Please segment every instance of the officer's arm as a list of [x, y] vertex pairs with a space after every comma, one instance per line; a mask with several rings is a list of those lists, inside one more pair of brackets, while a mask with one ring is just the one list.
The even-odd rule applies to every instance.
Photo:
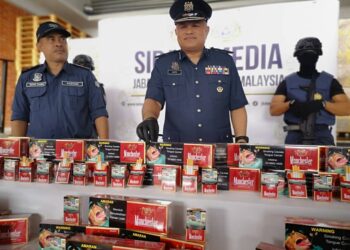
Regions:
[[282, 95], [274, 95], [271, 101], [270, 108], [270, 114], [273, 116], [278, 116], [283, 114], [288, 110], [290, 105], [290, 101], [287, 101], [286, 103], [286, 96]]
[[331, 113], [338, 116], [345, 116], [350, 115], [350, 101], [346, 94], [337, 94], [339, 95], [334, 95], [331, 102], [328, 101], [324, 102], [324, 109]]
[[235, 136], [246, 136], [247, 126], [247, 115], [245, 107], [244, 106], [242, 107], [237, 109], [231, 110], [231, 119]]
[[159, 102], [153, 99], [149, 98], [146, 98], [143, 105], [142, 112], [143, 120], [153, 117], [153, 118], [158, 119], [162, 106]]
[[95, 119], [95, 121], [96, 130], [99, 139], [108, 139], [109, 137], [109, 131], [108, 118], [104, 116], [102, 116]]
[[26, 136], [27, 132], [28, 123], [25, 121], [17, 120], [13, 120], [11, 123], [11, 135], [14, 136]]

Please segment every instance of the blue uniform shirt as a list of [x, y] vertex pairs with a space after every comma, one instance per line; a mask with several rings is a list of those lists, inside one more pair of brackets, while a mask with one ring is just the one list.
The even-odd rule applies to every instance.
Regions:
[[231, 56], [225, 51], [213, 48], [211, 49], [204, 49], [203, 54], [197, 65], [194, 65], [182, 51], [174, 51], [160, 56], [156, 62], [149, 81], [147, 90], [146, 97], [156, 100], [164, 106], [166, 103], [166, 110], [163, 137], [163, 141], [182, 142], [232, 142], [232, 135], [230, 121], [230, 111], [244, 106], [248, 103], [244, 93], [240, 79], [235, 65]]
[[12, 115], [11, 120], [20, 120], [28, 122], [27, 136], [38, 138], [51, 138], [55, 139], [62, 138], [91, 138], [94, 131], [94, 122], [96, 118], [103, 116], [108, 117], [106, 106], [101, 87], [90, 70], [73, 64], [66, 63], [61, 71], [56, 77], [49, 72], [46, 64], [39, 65], [28, 70], [22, 73], [17, 84], [12, 109]]

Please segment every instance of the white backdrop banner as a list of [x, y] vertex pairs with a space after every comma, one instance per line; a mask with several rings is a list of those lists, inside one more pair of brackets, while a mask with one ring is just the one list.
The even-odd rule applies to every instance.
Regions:
[[[236, 63], [244, 89], [249, 101], [247, 108], [248, 114], [248, 133], [252, 143], [282, 144], [285, 136], [282, 130], [283, 124], [282, 117], [270, 117], [269, 112], [269, 106], [272, 96], [281, 80], [287, 75], [298, 70], [299, 65], [293, 53], [296, 42], [301, 38], [309, 36], [316, 36], [321, 40], [323, 47], [323, 54], [320, 58], [317, 67], [319, 71], [324, 70], [336, 76], [337, 61], [339, 0], [315, 0], [302, 2], [273, 4], [221, 10], [214, 10], [212, 17], [209, 21], [210, 31], [205, 47], [216, 47], [234, 52], [232, 56]], [[131, 15], [106, 19], [99, 22], [99, 35], [97, 45], [99, 63], [99, 80], [105, 84], [107, 95], [108, 109], [110, 116], [110, 138], [121, 140], [137, 140], [135, 131], [138, 123], [142, 120], [141, 111], [148, 80], [151, 74], [156, 56], [178, 48], [174, 30], [175, 26], [168, 14], [160, 15]], [[160, 119], [160, 130], [162, 133], [163, 118], [164, 113]]]

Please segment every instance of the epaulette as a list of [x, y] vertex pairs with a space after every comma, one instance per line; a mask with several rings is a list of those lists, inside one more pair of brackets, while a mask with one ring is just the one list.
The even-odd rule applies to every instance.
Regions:
[[164, 53], [155, 57], [157, 59], [161, 58], [161, 57], [175, 53], [177, 53], [181, 50], [172, 50], [174, 51], [170, 51], [166, 53]]
[[85, 69], [86, 70], [90, 70], [91, 72], [91, 69], [87, 67], [77, 64], [75, 64], [71, 63], [71, 65], [81, 68]]
[[21, 73], [24, 73], [37, 68], [43, 65], [41, 64], [37, 64], [39, 65], [36, 65], [32, 67], [23, 69]]
[[211, 47], [210, 49], [211, 51], [215, 51], [227, 54], [233, 54], [234, 52], [222, 49]]

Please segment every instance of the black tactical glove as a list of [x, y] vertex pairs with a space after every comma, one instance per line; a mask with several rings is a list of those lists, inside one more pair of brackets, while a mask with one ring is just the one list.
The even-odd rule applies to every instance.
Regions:
[[323, 105], [322, 100], [316, 100], [308, 102], [300, 102], [293, 100], [290, 102], [290, 106], [289, 110], [294, 114], [299, 117], [303, 119], [307, 118], [308, 115], [319, 111], [323, 108]]
[[152, 118], [148, 118], [143, 121], [138, 125], [136, 130], [138, 137], [148, 143], [151, 141], [153, 142], [157, 142], [158, 137], [159, 129], [158, 123], [156, 118], [150, 117]]

